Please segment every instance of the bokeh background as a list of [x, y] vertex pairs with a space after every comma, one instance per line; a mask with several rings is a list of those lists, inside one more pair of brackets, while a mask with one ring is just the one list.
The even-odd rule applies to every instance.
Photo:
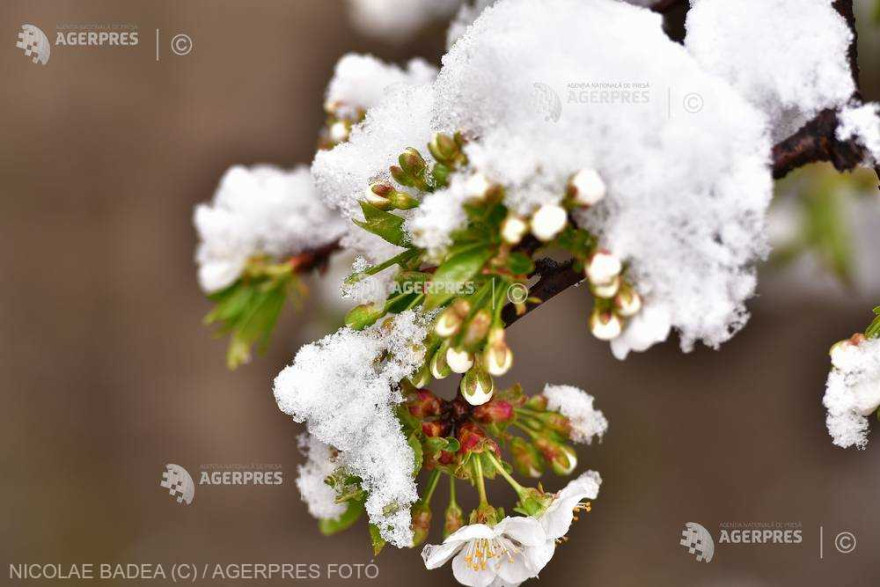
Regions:
[[[352, 30], [342, 2], [325, 0], [174, 1], [170, 0], [33, 2], [6, 0], [0, 6], [0, 383], [2, 398], [0, 434], [0, 584], [9, 580], [9, 563], [83, 563], [378, 563], [381, 574], [372, 585], [452, 584], [450, 568], [426, 573], [417, 552], [388, 549], [374, 560], [363, 522], [335, 538], [322, 538], [295, 490], [298, 427], [276, 409], [270, 383], [300, 345], [332, 328], [332, 317], [311, 302], [301, 314], [286, 311], [269, 353], [233, 373], [224, 368], [225, 345], [200, 324], [210, 306], [198, 290], [192, 258], [196, 240], [190, 222], [193, 205], [210, 197], [222, 172], [231, 164], [267, 162], [288, 166], [310, 160], [321, 123], [323, 90], [338, 57], [348, 51], [370, 52], [394, 62], [418, 55], [437, 62], [443, 50], [443, 26], [436, 24], [405, 44], [390, 44]], [[587, 333], [588, 293], [572, 289], [511, 329], [519, 363], [512, 374], [533, 392], [547, 381], [579, 385], [593, 393], [612, 424], [605, 441], [583, 452], [582, 465], [602, 471], [605, 482], [593, 512], [579, 523], [540, 580], [549, 585], [880, 585], [880, 446], [876, 437], [864, 452], [835, 449], [825, 431], [822, 402], [829, 344], [865, 327], [879, 298], [876, 239], [858, 238], [856, 287], [840, 287], [816, 262], [802, 259], [786, 270], [766, 267], [749, 327], [719, 352], [701, 349], [684, 356], [673, 342], [621, 363]], [[16, 32], [27, 21], [52, 32], [57, 23], [128, 22], [139, 25], [141, 44], [135, 48], [60, 48], [46, 67], [34, 65], [15, 48]], [[193, 505], [178, 506], [158, 484], [169, 461], [195, 471], [207, 463], [280, 463], [286, 479], [279, 487], [198, 487]], [[805, 538], [802, 545], [719, 545], [713, 563], [697, 564], [678, 543], [682, 526], [692, 520], [715, 531], [722, 522], [799, 522]], [[863, 18], [861, 44], [866, 96], [877, 98], [879, 30]], [[875, 192], [849, 211], [865, 234], [880, 233]], [[191, 35], [195, 49], [183, 58], [169, 53], [166, 41], [179, 32]], [[833, 536], [845, 529], [857, 536], [858, 548], [846, 556], [833, 549]], [[156, 62], [153, 33], [161, 28], [162, 55]], [[353, 583], [323, 578], [311, 583], [328, 585]], [[819, 526], [824, 531], [824, 558], [820, 559]], [[673, 16], [672, 30], [681, 32], [680, 14]], [[550, 478], [551, 490], [565, 482]]]

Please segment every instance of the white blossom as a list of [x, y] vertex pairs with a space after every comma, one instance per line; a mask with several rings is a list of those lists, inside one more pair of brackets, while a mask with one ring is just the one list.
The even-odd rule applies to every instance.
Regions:
[[238, 279], [249, 258], [259, 254], [265, 254], [275, 257], [294, 255], [308, 249], [323, 246], [339, 238], [345, 229], [343, 221], [324, 205], [318, 196], [307, 167], [301, 166], [289, 171], [266, 165], [251, 167], [233, 166], [224, 175], [211, 203], [198, 205], [195, 209], [194, 223], [200, 238], [196, 258], [199, 268], [199, 283], [206, 293], [216, 292], [230, 285]]
[[549, 546], [545, 531], [536, 519], [529, 517], [507, 517], [493, 527], [483, 524], [474, 524], [463, 527], [447, 537], [441, 545], [426, 545], [421, 553], [428, 570], [439, 568], [451, 559], [454, 577], [460, 584], [472, 587], [486, 587], [499, 579], [509, 584], [518, 584], [537, 575], [552, 557], [552, 552], [547, 556]]
[[556, 541], [567, 534], [583, 499], [597, 499], [602, 480], [598, 472], [592, 471], [587, 471], [572, 481], [563, 489], [556, 494], [552, 502], [538, 517], [539, 521], [545, 532], [548, 542], [546, 546], [550, 550], [549, 554], [551, 558], [555, 547]]
[[532, 233], [538, 240], [545, 241], [549, 241], [553, 239], [563, 230], [567, 223], [567, 214], [564, 208], [556, 204], [544, 204], [533, 214], [530, 224]]

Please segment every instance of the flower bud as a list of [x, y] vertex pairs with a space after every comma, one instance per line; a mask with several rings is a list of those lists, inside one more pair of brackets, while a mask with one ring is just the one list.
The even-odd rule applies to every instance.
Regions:
[[483, 356], [486, 369], [489, 374], [495, 376], [501, 376], [507, 373], [512, 366], [513, 362], [513, 354], [511, 350], [504, 341], [504, 328], [495, 328], [490, 331], [487, 346]]
[[350, 132], [350, 128], [345, 122], [337, 121], [330, 126], [329, 135], [332, 141], [336, 143], [340, 143], [345, 141], [349, 138]]
[[472, 175], [466, 180], [464, 188], [466, 195], [470, 198], [477, 200], [484, 200], [493, 188], [493, 184], [481, 173], [477, 172]]
[[620, 274], [612, 279], [612, 281], [606, 284], [596, 285], [591, 284], [590, 289], [594, 296], [604, 299], [609, 299], [614, 298], [620, 289], [622, 281]]
[[406, 210], [418, 207], [420, 203], [420, 201], [412, 196], [405, 192], [394, 190], [388, 196], [388, 200], [393, 207], [397, 209]]
[[585, 206], [593, 206], [605, 197], [607, 190], [605, 183], [596, 170], [587, 168], [580, 171], [571, 178], [570, 185], [570, 191], [574, 200], [578, 205]]
[[531, 218], [531, 230], [533, 235], [540, 241], [545, 242], [552, 240], [564, 229], [567, 223], [567, 213], [564, 208], [556, 204], [545, 204], [538, 209]]
[[504, 220], [501, 226], [501, 237], [504, 242], [510, 245], [515, 245], [521, 242], [529, 228], [526, 221], [517, 216], [511, 215]]
[[473, 368], [466, 373], [461, 382], [460, 387], [461, 394], [470, 405], [477, 406], [484, 404], [489, 401], [492, 397], [494, 389], [494, 382], [489, 374], [481, 369]]
[[548, 405], [548, 399], [543, 395], [536, 395], [528, 398], [525, 404], [525, 407], [540, 411], [546, 410]]
[[433, 355], [430, 362], [430, 372], [431, 376], [438, 380], [446, 379], [452, 372], [452, 370], [447, 362], [447, 350], [442, 346]]
[[609, 341], [618, 337], [622, 331], [622, 323], [619, 317], [612, 312], [602, 311], [597, 308], [591, 314], [589, 323], [590, 329], [593, 335], [600, 340]]
[[479, 426], [472, 422], [463, 423], [459, 428], [457, 438], [460, 444], [459, 454], [463, 454], [471, 452], [482, 452], [487, 448], [500, 457], [500, 449], [497, 443], [493, 440], [487, 437], [484, 431]]
[[452, 371], [459, 374], [467, 372], [470, 370], [474, 363], [474, 359], [473, 354], [465, 350], [458, 350], [451, 348], [449, 348], [446, 353], [446, 362]]
[[547, 412], [541, 415], [540, 418], [547, 428], [564, 436], [568, 437], [571, 433], [571, 420], [562, 414], [557, 412]]
[[431, 141], [428, 145], [429, 152], [437, 160], [443, 162], [452, 162], [458, 155], [460, 151], [458, 145], [454, 139], [448, 135], [441, 133], [435, 133]]
[[411, 510], [413, 537], [413, 546], [417, 546], [426, 540], [429, 532], [432, 518], [432, 513], [429, 506], [420, 500], [413, 505]]
[[500, 400], [493, 400], [482, 405], [476, 406], [472, 411], [473, 418], [479, 422], [489, 424], [487, 423], [506, 422], [512, 420], [514, 416], [514, 409], [508, 402]]
[[421, 388], [427, 385], [431, 381], [432, 377], [429, 365], [425, 364], [418, 371], [409, 378], [409, 382], [416, 388]]
[[461, 528], [464, 524], [464, 518], [462, 508], [455, 502], [451, 502], [445, 511], [444, 530], [443, 529], [444, 538]]
[[364, 304], [356, 307], [349, 311], [345, 319], [345, 325], [354, 330], [361, 330], [373, 324], [385, 314], [384, 304]]
[[441, 313], [435, 324], [434, 330], [437, 335], [443, 338], [447, 338], [456, 334], [460, 330], [463, 320], [454, 307], [449, 307]]
[[421, 429], [424, 435], [429, 438], [444, 437], [448, 434], [450, 427], [448, 423], [434, 420], [435, 421], [423, 421], [421, 424]]
[[537, 437], [534, 442], [537, 448], [543, 456], [550, 464], [553, 471], [559, 475], [568, 475], [573, 471], [577, 464], [577, 455], [571, 447], [555, 442], [545, 437]]
[[389, 208], [391, 204], [388, 197], [394, 190], [390, 184], [383, 182], [374, 182], [365, 191], [365, 198], [367, 202], [376, 207], [384, 210]]
[[426, 163], [419, 151], [411, 147], [407, 147], [404, 151], [398, 158], [398, 162], [405, 173], [412, 177], [417, 178], [423, 175], [427, 167]]
[[614, 309], [615, 313], [622, 317], [627, 318], [634, 316], [642, 309], [642, 298], [632, 287], [624, 285], [615, 297], [614, 302]]
[[519, 474], [532, 478], [540, 478], [543, 473], [543, 463], [540, 455], [535, 447], [521, 437], [514, 437], [510, 445], [510, 449], [513, 460], [513, 464]]
[[463, 340], [464, 346], [470, 348], [478, 346], [487, 336], [491, 325], [492, 317], [489, 309], [483, 308], [477, 312], [468, 324], [466, 328]]
[[833, 366], [840, 369], [844, 361], [844, 356], [850, 349], [859, 345], [866, 341], [867, 339], [864, 334], [857, 333], [849, 339], [843, 340], [836, 343], [832, 346], [829, 352]]
[[593, 285], [606, 285], [613, 281], [622, 271], [622, 264], [619, 258], [606, 250], [602, 249], [592, 255], [586, 267], [586, 275]]
[[425, 389], [418, 389], [416, 392], [408, 396], [408, 410], [414, 416], [421, 419], [432, 416], [438, 416], [441, 412], [441, 400], [429, 390]]

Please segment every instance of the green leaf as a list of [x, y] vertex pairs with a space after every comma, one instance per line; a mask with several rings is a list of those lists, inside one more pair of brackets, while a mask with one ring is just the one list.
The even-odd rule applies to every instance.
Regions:
[[386, 543], [385, 539], [381, 537], [380, 531], [378, 527], [373, 524], [369, 524], [369, 531], [374, 554], [377, 557], [383, 549]]
[[880, 305], [872, 310], [876, 316], [871, 325], [867, 329], [865, 334], [867, 338], [880, 338]]
[[382, 210], [366, 202], [359, 202], [364, 215], [365, 221], [354, 220], [354, 223], [371, 233], [375, 234], [390, 243], [399, 246], [408, 246], [408, 239], [405, 230], [403, 229], [404, 219], [394, 214]]
[[514, 274], [519, 275], [527, 275], [533, 272], [535, 267], [531, 258], [523, 253], [519, 252], [514, 252], [509, 256], [507, 264], [508, 269]]
[[408, 442], [409, 446], [412, 448], [414, 455], [414, 475], [418, 474], [422, 467], [423, 457], [423, 451], [422, 446], [417, 436], [414, 435], [409, 437]]
[[492, 256], [494, 252], [492, 248], [487, 245], [476, 245], [451, 257], [438, 267], [431, 282], [432, 286], [430, 293], [426, 296], [425, 309], [429, 310], [439, 307], [452, 298], [465, 287], [466, 283], [479, 273], [485, 264]]
[[323, 519], [319, 520], [319, 528], [322, 534], [329, 536], [345, 530], [352, 526], [364, 513], [364, 506], [362, 502], [358, 501], [349, 501], [345, 512], [336, 519]]

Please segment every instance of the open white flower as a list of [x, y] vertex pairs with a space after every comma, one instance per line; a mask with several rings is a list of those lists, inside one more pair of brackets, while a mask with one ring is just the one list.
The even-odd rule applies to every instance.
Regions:
[[554, 544], [547, 537], [541, 523], [530, 517], [507, 517], [493, 527], [483, 524], [468, 525], [451, 534], [441, 545], [426, 545], [421, 553], [428, 570], [442, 566], [451, 559], [454, 577], [460, 584], [472, 587], [488, 587], [492, 585], [518, 584], [537, 575], [552, 557], [552, 551], [548, 554], [548, 544]]
[[537, 517], [547, 537], [548, 545], [551, 549], [550, 558], [555, 547], [556, 541], [566, 535], [574, 519], [577, 512], [586, 508], [581, 502], [586, 499], [596, 499], [598, 495], [602, 477], [595, 471], [587, 471], [577, 478], [571, 481], [565, 488], [558, 492], [553, 500], [546, 510]]

